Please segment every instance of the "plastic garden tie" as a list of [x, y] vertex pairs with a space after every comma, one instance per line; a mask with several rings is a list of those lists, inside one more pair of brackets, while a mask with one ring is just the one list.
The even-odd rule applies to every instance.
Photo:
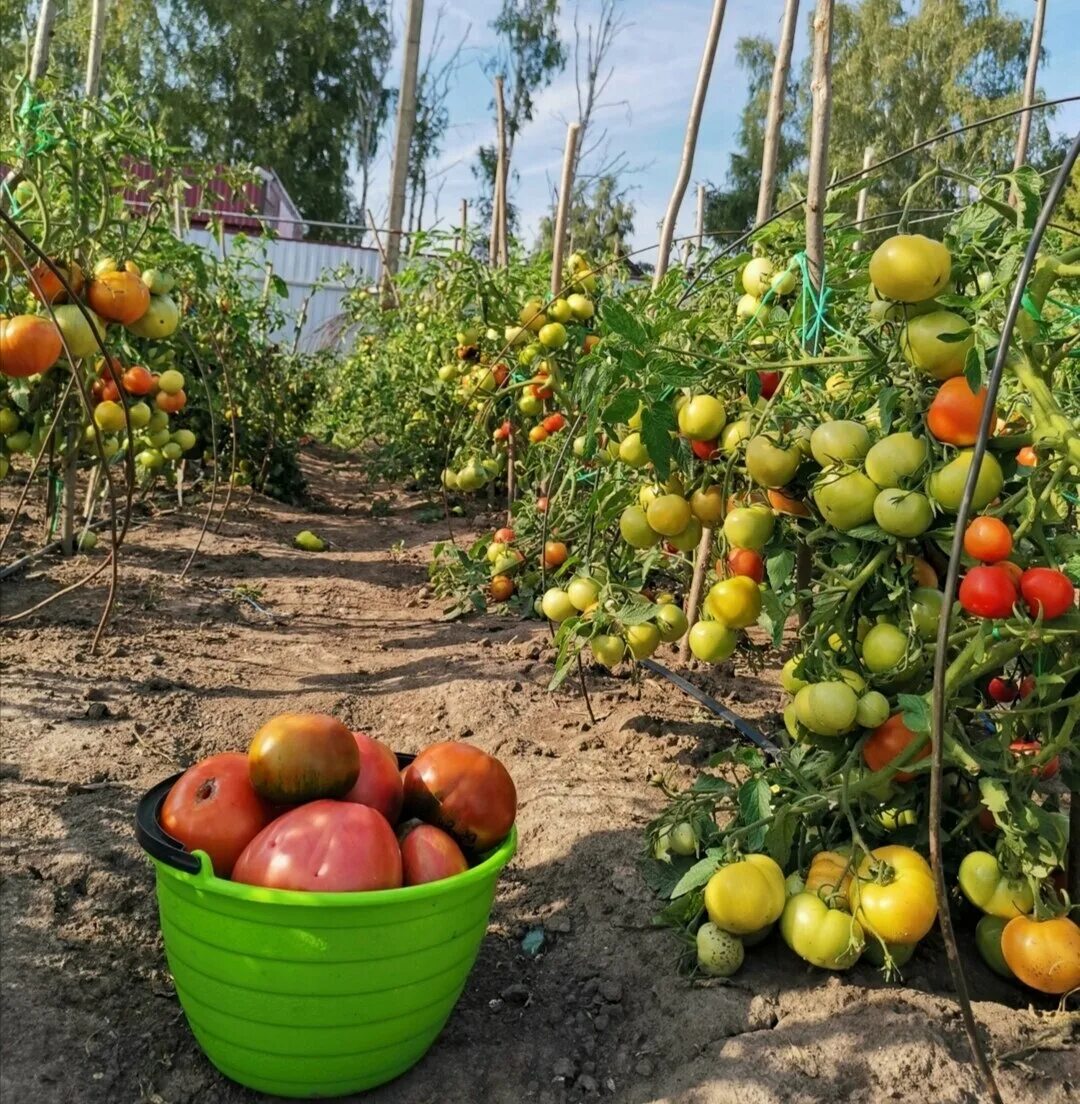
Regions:
[[803, 321], [801, 337], [804, 346], [817, 344], [825, 331], [840, 335], [840, 331], [830, 323], [827, 316], [829, 304], [833, 293], [827, 284], [824, 266], [822, 266], [820, 288], [816, 288], [810, 276], [809, 263], [804, 251], [800, 251], [793, 259], [798, 265], [802, 278], [801, 306]]
[[1080, 306], [1073, 304], [1064, 302], [1048, 296], [1047, 302], [1061, 309], [1074, 316], [1080, 316]]
[[993, 626], [991, 634], [994, 640], [1000, 642], [1002, 638], [1000, 628], [997, 626]]
[[21, 142], [15, 146], [20, 158], [28, 158], [51, 149], [58, 144], [58, 137], [43, 125], [42, 119], [50, 105], [48, 101], [36, 98], [31, 90], [27, 88], [21, 105], [17, 114], [18, 119], [30, 132], [36, 143], [28, 148]]

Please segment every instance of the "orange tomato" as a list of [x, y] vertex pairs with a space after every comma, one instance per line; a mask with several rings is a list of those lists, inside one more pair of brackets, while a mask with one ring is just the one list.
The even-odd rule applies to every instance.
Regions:
[[136, 321], [146, 313], [150, 303], [150, 291], [137, 274], [129, 271], [115, 271], [101, 274], [92, 280], [87, 291], [87, 300], [90, 307], [102, 318], [127, 325]]
[[[68, 292], [63, 283], [44, 262], [39, 262], [30, 269], [29, 283], [31, 291], [40, 302], [53, 304], [67, 302]], [[78, 296], [84, 285], [84, 277], [81, 267], [76, 263], [64, 265], [54, 261], [54, 265], [62, 274], [74, 293]]]
[[1038, 464], [1038, 456], [1036, 450], [1029, 446], [1025, 446], [1018, 451], [1016, 458], [1019, 465], [1026, 467], [1036, 467]]
[[986, 402], [987, 392], [985, 387], [981, 388], [978, 394], [973, 393], [964, 376], [957, 376], [943, 382], [934, 398], [927, 413], [927, 425], [934, 437], [941, 442], [958, 446], [970, 446], [975, 442]]
[[[930, 740], [913, 732], [904, 723], [902, 713], [896, 713], [874, 731], [864, 744], [862, 754], [864, 761], [871, 771], [877, 771], [892, 763], [913, 743], [920, 743], [924, 745], [921, 753], [915, 757], [914, 763], [926, 758], [930, 755]], [[916, 776], [905, 770], [898, 770], [894, 777], [897, 782], [911, 781]]]
[[59, 359], [63, 347], [59, 329], [49, 318], [33, 315], [18, 315], [13, 317], [0, 318], [0, 373], [11, 378], [23, 378], [49, 370]]
[[757, 583], [761, 583], [764, 578], [764, 562], [759, 552], [746, 548], [734, 548], [729, 551], [727, 561], [730, 574], [734, 576], [747, 576]]
[[1006, 559], [1012, 551], [1013, 541], [1011, 532], [1006, 524], [996, 517], [980, 516], [971, 521], [964, 534], [964, 551], [973, 558], [992, 565]]
[[184, 408], [187, 401], [185, 392], [182, 389], [172, 394], [159, 391], [155, 398], [155, 404], [157, 408], [169, 414], [176, 413]]
[[778, 489], [770, 489], [766, 492], [768, 502], [776, 513], [797, 517], [811, 517], [811, 512], [805, 502]]
[[1010, 920], [1002, 932], [1001, 949], [1006, 962], [1015, 975], [1025, 984], [1038, 991], [1053, 995], [1060, 995], [1080, 987], [1080, 926], [1065, 916], [1043, 921], [1024, 916], [1017, 916]]
[[546, 568], [556, 568], [562, 565], [568, 557], [568, 550], [566, 544], [560, 541], [549, 541], [544, 545], [543, 558], [543, 563]]
[[491, 598], [496, 602], [502, 602], [507, 600], [514, 592], [514, 583], [507, 575], [497, 575], [492, 580], [490, 586]]
[[145, 367], [136, 365], [124, 372], [122, 379], [123, 386], [126, 392], [133, 395], [142, 396], [148, 395], [153, 391], [155, 384], [154, 376]]

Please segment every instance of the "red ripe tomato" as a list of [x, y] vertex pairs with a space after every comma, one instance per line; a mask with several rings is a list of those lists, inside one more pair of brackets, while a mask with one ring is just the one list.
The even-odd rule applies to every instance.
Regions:
[[1003, 560], [996, 565], [1008, 572], [1015, 586], [1019, 589], [1019, 582], [1025, 570], [1011, 560]]
[[973, 558], [989, 564], [997, 563], [1008, 558], [1012, 551], [1013, 541], [1011, 532], [1006, 524], [997, 518], [989, 516], [981, 516], [972, 520], [964, 534], [964, 551]]
[[494, 543], [509, 544], [513, 543], [515, 536], [513, 529], [507, 527], [503, 527], [495, 531], [492, 538]]
[[693, 440], [691, 443], [691, 448], [694, 455], [701, 460], [712, 460], [719, 456], [719, 452], [715, 440], [711, 441]]
[[375, 809], [383, 815], [392, 826], [399, 818], [403, 801], [403, 787], [396, 756], [392, 750], [381, 742], [361, 732], [353, 732], [359, 754], [360, 766], [357, 781], [342, 799], [358, 803]]
[[[865, 763], [873, 771], [879, 770], [890, 764], [898, 757], [913, 743], [925, 743], [923, 751], [915, 757], [915, 762], [928, 758], [931, 750], [929, 738], [914, 733], [904, 723], [902, 713], [896, 713], [874, 731], [863, 745], [862, 754]], [[916, 776], [905, 770], [898, 770], [894, 777], [896, 782], [908, 782]]]
[[143, 366], [132, 366], [123, 373], [122, 382], [125, 391], [131, 395], [144, 396], [149, 394], [153, 391], [155, 384], [153, 375]]
[[497, 363], [492, 369], [492, 373], [497, 385], [501, 386], [506, 380], [509, 374], [508, 366], [504, 363]]
[[493, 438], [496, 440], [506, 440], [510, 437], [511, 431], [511, 424], [509, 421], [505, 421], [493, 432]]
[[1019, 698], [1023, 700], [1030, 696], [1034, 691], [1036, 687], [1036, 680], [1035, 676], [1030, 674], [1024, 676], [1020, 681], [1018, 689]]
[[508, 771], [498, 760], [472, 745], [458, 742], [442, 742], [423, 750], [405, 770], [405, 811], [448, 831], [462, 847], [483, 851], [501, 841], [512, 827], [516, 814], [516, 790]]
[[[1017, 760], [1037, 757], [1041, 751], [1041, 743], [1037, 740], [1017, 740], [1010, 743], [1009, 750]], [[1032, 768], [1032, 773], [1036, 773], [1043, 780], [1054, 778], [1058, 773], [1060, 768], [1059, 756], [1055, 755], [1040, 766]]]
[[1019, 450], [1016, 457], [1018, 465], [1025, 467], [1036, 467], [1038, 464], [1038, 456], [1035, 450], [1029, 446], [1025, 446]]
[[554, 394], [553, 389], [546, 387], [536, 387], [534, 389], [535, 395], [538, 399], [545, 400], [552, 398]]
[[[941, 442], [958, 446], [970, 446], [975, 442], [987, 397], [986, 387], [981, 388], [978, 394], [973, 393], [965, 377], [960, 375], [943, 382], [932, 402], [927, 413], [927, 425], [934, 437]], [[996, 414], [991, 420], [992, 427], [996, 422]]]
[[997, 824], [992, 812], [983, 804], [981, 804], [978, 816], [978, 825], [981, 830], [988, 834], [994, 834], [997, 830]]
[[402, 884], [402, 858], [394, 832], [381, 814], [368, 806], [346, 801], [320, 800], [295, 807], [266, 826], [246, 847], [233, 868], [234, 882], [287, 890], [343, 892], [398, 888]]
[[561, 413], [555, 412], [544, 419], [542, 423], [543, 427], [549, 434], [557, 432], [566, 426], [566, 419]]
[[990, 680], [988, 687], [988, 695], [994, 701], [1000, 703], [1008, 703], [1014, 701], [1018, 695], [1018, 688], [1015, 683], [1000, 677], [995, 677]]
[[351, 790], [359, 775], [360, 757], [357, 742], [348, 728], [332, 717], [324, 714], [280, 714], [262, 726], [252, 740], [248, 754], [251, 783], [264, 798], [276, 804], [288, 805], [321, 798], [342, 796]]
[[102, 384], [100, 395], [102, 401], [107, 401], [118, 402], [120, 398], [120, 392], [115, 382], [109, 378], [105, 378], [100, 381]]
[[400, 840], [403, 872], [403, 884], [407, 886], [423, 884], [444, 879], [462, 873], [469, 867], [465, 856], [456, 842], [449, 834], [432, 825], [420, 823], [408, 830]]
[[1009, 617], [1018, 598], [1016, 587], [1008, 570], [995, 565], [975, 567], [966, 573], [959, 588], [958, 596], [964, 610], [970, 614], [984, 618], [1005, 618]]
[[775, 392], [779, 384], [782, 374], [778, 371], [758, 371], [757, 375], [761, 386], [761, 396], [767, 400], [771, 398]]
[[1044, 620], [1052, 620], [1060, 616], [1073, 607], [1075, 599], [1075, 587], [1069, 578], [1063, 573], [1054, 569], [1045, 567], [1034, 567], [1024, 572], [1020, 579], [1019, 586], [1020, 592], [1026, 603], [1031, 616], [1038, 616], [1041, 609]]
[[160, 821], [163, 829], [190, 851], [201, 850], [206, 852], [218, 877], [229, 877], [238, 858], [250, 842], [274, 817], [274, 809], [256, 793], [250, 782], [247, 756], [240, 752], [230, 752], [207, 757], [188, 769], [172, 787], [161, 808]]
[[761, 583], [764, 578], [764, 562], [759, 552], [746, 548], [734, 548], [728, 552], [728, 566], [731, 575], [740, 576], [747, 576], [757, 583]]
[[546, 568], [556, 568], [562, 565], [566, 560], [568, 556], [568, 550], [566, 544], [560, 541], [547, 541], [544, 547], [543, 556], [543, 563]]

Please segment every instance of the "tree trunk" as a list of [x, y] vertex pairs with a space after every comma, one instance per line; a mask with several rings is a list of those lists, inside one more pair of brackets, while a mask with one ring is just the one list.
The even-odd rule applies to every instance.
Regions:
[[726, 6], [726, 0], [714, 0], [712, 17], [705, 43], [696, 86], [694, 92], [685, 137], [681, 163], [662, 228], [654, 277], [653, 288], [657, 287], [667, 272], [670, 250], [679, 211], [691, 174], [702, 113]]
[[[806, 253], [810, 278], [815, 290], [821, 291], [824, 271], [824, 214], [827, 201], [828, 169], [828, 151], [831, 105], [831, 61], [833, 0], [818, 0], [813, 22], [813, 64], [811, 84], [812, 109], [808, 176], [806, 202]], [[816, 338], [811, 353], [816, 355], [818, 342]]]
[[761, 176], [756, 217], [756, 224], [760, 224], [772, 216], [775, 200], [777, 167], [781, 141], [781, 133], [784, 120], [785, 94], [798, 18], [799, 0], [786, 0], [783, 20], [775, 60], [765, 126]]
[[47, 70], [50, 46], [53, 33], [53, 26], [56, 14], [56, 0], [42, 0], [36, 31], [35, 39], [29, 73], [29, 82], [34, 83], [42, 78]]
[[391, 175], [389, 219], [383, 278], [383, 306], [390, 306], [395, 300], [392, 290], [393, 277], [396, 273], [401, 249], [401, 232], [404, 213], [409, 156], [416, 116], [417, 96], [417, 74], [423, 12], [423, 0], [408, 0], [405, 47], [397, 116], [395, 143]]
[[554, 233], [551, 287], [552, 298], [557, 297], [561, 293], [563, 280], [562, 275], [564, 249], [573, 183], [573, 172], [579, 128], [577, 123], [568, 124]]
[[[1023, 91], [1022, 107], [1032, 106], [1035, 97], [1037, 73], [1044, 27], [1046, 0], [1036, 0], [1036, 9], [1033, 24], [1028, 64]], [[1014, 159], [1014, 171], [1020, 168], [1026, 161], [1030, 134], [1032, 112], [1026, 110], [1020, 117], [1019, 131]], [[1009, 197], [1014, 206], [1018, 198], [1014, 188]]]
[[88, 100], [97, 98], [99, 89], [102, 51], [105, 29], [107, 0], [92, 0], [90, 37], [89, 37], [85, 92], [85, 96]]

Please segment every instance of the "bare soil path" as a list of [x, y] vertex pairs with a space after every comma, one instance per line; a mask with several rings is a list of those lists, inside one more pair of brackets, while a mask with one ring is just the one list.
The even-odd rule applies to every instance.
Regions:
[[[804, 967], [776, 940], [757, 948], [731, 983], [692, 984], [676, 975], [674, 938], [648, 924], [656, 906], [635, 868], [645, 823], [660, 810], [653, 772], [692, 770], [734, 737], [670, 687], [648, 680], [640, 696], [624, 681], [593, 675], [595, 727], [575, 694], [547, 694], [551, 668], [543, 628], [497, 617], [445, 622], [439, 604], [422, 596], [429, 545], [446, 533], [407, 496], [397, 496], [389, 517], [369, 517], [370, 496], [348, 459], [314, 451], [305, 459], [313, 500], [304, 510], [257, 498], [208, 539], [187, 580], [175, 580], [199, 529], [197, 511], [159, 519], [129, 537], [117, 614], [98, 657], [88, 652], [104, 591], [95, 583], [2, 632], [1, 858], [0, 1098], [38, 1104], [248, 1104], [260, 1098], [217, 1075], [195, 1046], [164, 967], [150, 867], [132, 839], [134, 802], [148, 786], [208, 753], [241, 748], [264, 718], [285, 710], [326, 710], [407, 752], [442, 738], [468, 739], [503, 758], [519, 786], [521, 850], [501, 882], [488, 937], [459, 1006], [426, 1060], [399, 1081], [364, 1096], [375, 1104], [545, 1104], [600, 1099], [636, 1104], [807, 1104], [830, 1101], [965, 1104], [982, 1099], [954, 1007], [946, 994], [944, 960], [933, 943], [912, 962], [904, 985], [886, 986], [864, 966], [834, 977]], [[1078, 1024], [973, 967], [978, 1016], [997, 1055], [1006, 1101], [1052, 1104], [1080, 1099]], [[774, 714], [780, 701], [774, 683], [742, 672], [693, 675], [749, 718]], [[3, 612], [21, 610], [87, 570], [53, 560], [4, 585]], [[333, 543], [328, 553], [308, 556], [290, 545], [301, 528], [312, 528]], [[521, 939], [536, 927], [545, 933], [540, 954], [526, 954]], [[0, 504], [5, 521], [14, 503], [9, 488]]]

